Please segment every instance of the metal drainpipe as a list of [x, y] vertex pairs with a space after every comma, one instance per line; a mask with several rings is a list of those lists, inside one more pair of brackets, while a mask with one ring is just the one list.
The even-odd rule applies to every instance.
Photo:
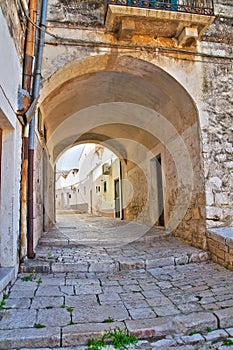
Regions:
[[[21, 190], [21, 211], [20, 230], [21, 234], [20, 245], [20, 261], [24, 260], [27, 254], [27, 185], [28, 163], [28, 145], [29, 127], [27, 123], [23, 128], [22, 153], [22, 167]], [[23, 79], [22, 86], [31, 96], [32, 70], [35, 47], [35, 27], [28, 19], [27, 24], [27, 32], [25, 46], [24, 66], [23, 71]], [[37, 0], [30, 0], [28, 8], [29, 8], [29, 15], [30, 19], [34, 22], [36, 21], [37, 9]]]
[[[34, 194], [33, 188], [34, 182], [33, 184], [34, 175], [33, 177], [34, 167], [34, 157], [35, 135], [35, 114], [34, 114], [30, 123], [29, 127], [28, 162], [28, 227], [27, 248], [28, 252], [27, 254], [28, 258], [33, 258], [35, 254], [34, 253], [34, 237], [33, 222], [34, 202], [33, 198]], [[39, 40], [38, 50], [36, 54], [35, 70], [33, 86], [33, 99], [38, 98], [40, 90], [41, 72], [43, 54], [44, 40], [45, 36], [46, 20], [48, 4], [48, 0], [42, 0], [41, 9], [40, 26], [43, 30], [39, 30], [38, 40]]]

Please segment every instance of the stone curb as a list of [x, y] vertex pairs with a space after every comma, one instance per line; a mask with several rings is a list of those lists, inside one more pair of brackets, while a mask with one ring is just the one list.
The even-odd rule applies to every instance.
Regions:
[[146, 271], [152, 268], [158, 268], [170, 266], [177, 266], [206, 261], [210, 259], [209, 252], [199, 252], [201, 253], [182, 254], [176, 257], [172, 256], [163, 258], [151, 259], [129, 259], [127, 258], [123, 260], [122, 259], [114, 261], [113, 260], [104, 262], [77, 262], [73, 263], [61, 262], [46, 261], [36, 260], [28, 260], [22, 264], [21, 263], [20, 270], [21, 273], [30, 273], [34, 272], [39, 273], [50, 273], [87, 272], [91, 272], [95, 273], [100, 272], [117, 272], [121, 271], [132, 270], [145, 269]]

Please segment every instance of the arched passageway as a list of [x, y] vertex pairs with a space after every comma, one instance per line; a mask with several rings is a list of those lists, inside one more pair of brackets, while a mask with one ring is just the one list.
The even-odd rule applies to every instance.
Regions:
[[[204, 197], [200, 147], [198, 114], [193, 101], [187, 92], [174, 78], [158, 67], [149, 63], [129, 56], [111, 55], [100, 55], [73, 62], [54, 74], [43, 86], [40, 111], [46, 130], [48, 152], [50, 159], [44, 166], [44, 227], [46, 228], [54, 218], [54, 185], [53, 168], [56, 161], [63, 151], [74, 145], [86, 142], [94, 142], [110, 148], [120, 159], [122, 166], [122, 178], [131, 184], [130, 199], [124, 207], [124, 219], [132, 220], [152, 226], [159, 225], [190, 243], [203, 248], [205, 246]], [[128, 196], [127, 189], [123, 189], [124, 197]]]

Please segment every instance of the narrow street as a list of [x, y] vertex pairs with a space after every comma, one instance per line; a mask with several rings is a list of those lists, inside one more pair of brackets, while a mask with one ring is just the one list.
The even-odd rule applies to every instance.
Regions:
[[43, 236], [37, 249], [35, 259], [27, 261], [21, 265], [21, 271], [16, 282], [1, 304], [0, 319], [0, 349], [62, 348], [67, 349], [83, 349], [88, 339], [99, 336], [108, 329], [122, 328], [136, 335], [140, 340], [135, 349], [232, 349], [232, 346], [222, 346], [224, 339], [233, 339], [233, 273], [225, 268], [209, 261], [207, 253], [178, 241], [165, 232], [149, 228], [139, 224], [95, 216], [71, 214], [59, 216], [57, 224], [49, 233]]

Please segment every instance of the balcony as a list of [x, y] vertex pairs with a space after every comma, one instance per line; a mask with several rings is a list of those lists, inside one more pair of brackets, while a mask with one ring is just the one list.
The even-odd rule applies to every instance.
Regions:
[[128, 0], [107, 0], [107, 5], [105, 25], [106, 31], [115, 35], [117, 39], [127, 41], [131, 40], [134, 35], [145, 35], [156, 38], [172, 38], [179, 46], [191, 46], [198, 40], [208, 27], [214, 21], [214, 9], [212, 0]]

